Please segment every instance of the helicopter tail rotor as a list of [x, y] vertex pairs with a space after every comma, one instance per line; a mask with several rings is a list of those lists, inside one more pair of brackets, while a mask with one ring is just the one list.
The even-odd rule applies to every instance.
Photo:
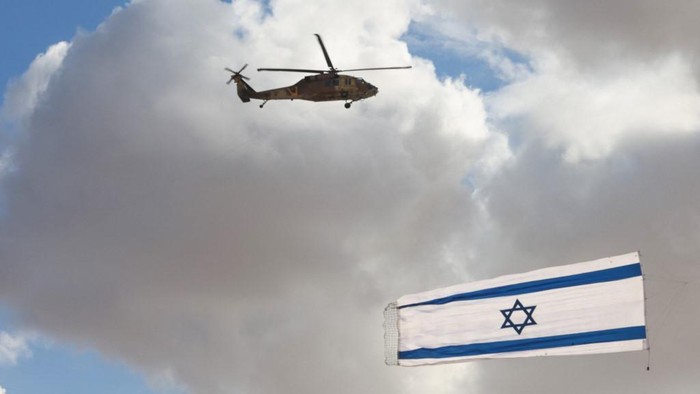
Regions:
[[224, 69], [227, 71], [231, 73], [233, 73], [232, 74], [227, 84], [230, 84], [233, 80], [234, 82], [237, 78], [240, 79], [248, 80], [251, 79], [247, 77], [241, 74], [241, 73], [248, 65], [249, 64], [245, 64], [240, 70], [236, 71], [233, 70], [227, 67]]
[[232, 74], [227, 84], [230, 84], [231, 82], [235, 82], [237, 86], [237, 93], [240, 99], [244, 102], [249, 102], [251, 98], [256, 98], [257, 92], [244, 80], [249, 80], [249, 78], [240, 73], [249, 65], [245, 64], [240, 70], [236, 71], [229, 68], [224, 69]]

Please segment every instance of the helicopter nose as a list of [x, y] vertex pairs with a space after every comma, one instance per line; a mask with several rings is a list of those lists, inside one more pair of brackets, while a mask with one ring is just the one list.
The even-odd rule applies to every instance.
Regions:
[[377, 94], [378, 92], [378, 88], [375, 86], [370, 84], [369, 95], [369, 96], [373, 96]]

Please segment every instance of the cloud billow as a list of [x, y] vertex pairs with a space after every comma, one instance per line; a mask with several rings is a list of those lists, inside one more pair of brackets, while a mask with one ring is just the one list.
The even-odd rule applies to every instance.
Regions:
[[[466, 87], [460, 78], [438, 79], [429, 61], [412, 57], [400, 39], [413, 19], [432, 11], [487, 30], [444, 2], [430, 7], [418, 2], [363, 3], [331, 2], [311, 8], [298, 1], [273, 2], [268, 10], [255, 1], [207, 2], [149, 0], [131, 2], [90, 33], [80, 33], [56, 55], [58, 66], [31, 68], [5, 102], [23, 102], [19, 132], [9, 148], [12, 169], [3, 171], [0, 186], [8, 211], [0, 219], [0, 295], [26, 324], [53, 338], [92, 347], [130, 363], [151, 376], [167, 376], [196, 392], [414, 392], [515, 391], [528, 375], [566, 376], [582, 389], [623, 390], [639, 371], [630, 367], [618, 370], [625, 380], [594, 379], [622, 361], [634, 363], [639, 355], [486, 363], [423, 369], [394, 369], [383, 366], [382, 307], [400, 295], [465, 281], [642, 249], [650, 273], [696, 278], [698, 192], [696, 89], [688, 83], [696, 78], [682, 56], [657, 61], [671, 85], [659, 84], [649, 67], [603, 75], [587, 67], [563, 68], [577, 57], [559, 52], [559, 44], [537, 39], [538, 50], [527, 54], [533, 67], [487, 95]], [[335, 64], [347, 68], [412, 63], [414, 69], [361, 75], [380, 88], [379, 96], [344, 109], [341, 103], [271, 102], [263, 109], [239, 101], [223, 67], [323, 67], [323, 58], [312, 34], [321, 32]], [[697, 340], [685, 349], [669, 340], [673, 352], [659, 355], [659, 375], [649, 387], [663, 387], [671, 378], [681, 386], [698, 382], [688, 367], [679, 367], [675, 359], [689, 361]], [[260, 90], [295, 82], [301, 75], [247, 72], [253, 86]], [[525, 52], [515, 24], [495, 46]], [[562, 377], [530, 383], [547, 393], [573, 387]], [[640, 81], [666, 101], [658, 109], [653, 99], [624, 89]], [[590, 101], [600, 97], [621, 99], [608, 113]], [[655, 306], [663, 308], [673, 285], [659, 285]], [[341, 13], [351, 34], [339, 33], [330, 14]], [[47, 81], [34, 101], [20, 101], [33, 91], [31, 81]], [[500, 18], [492, 17], [489, 26], [505, 30]], [[657, 308], [648, 314], [653, 322], [666, 312]], [[543, 9], [557, 12], [556, 7], [540, 2]], [[689, 328], [676, 333], [688, 340]]]
[[[1, 185], [9, 211], [3, 219], [2, 293], [25, 323], [55, 338], [90, 345], [154, 374], [170, 374], [195, 392], [272, 392], [277, 391], [322, 392], [329, 381], [340, 391], [398, 390], [406, 382], [382, 367], [381, 307], [400, 292], [450, 279], [438, 266], [451, 267], [463, 251], [456, 246], [468, 231], [460, 225], [472, 215], [470, 191], [461, 181], [491, 138], [479, 94], [455, 83], [437, 81], [426, 63], [409, 75], [423, 91], [401, 83], [407, 76], [391, 73], [368, 75], [382, 87], [379, 97], [344, 110], [341, 103], [270, 102], [264, 109], [240, 103], [222, 68], [255, 61], [257, 66], [294, 64], [295, 56], [278, 58], [290, 33], [276, 32], [254, 2], [208, 3], [193, 10], [189, 2], [143, 1], [117, 11], [94, 32], [75, 37], [59, 67], [44, 76], [50, 80], [12, 148], [13, 171], [5, 174]], [[384, 44], [364, 49], [349, 36], [323, 35], [334, 59], [350, 68], [356, 60], [340, 53], [371, 52], [378, 63], [411, 61], [396, 27], [367, 22]], [[295, 31], [295, 44], [312, 54], [316, 64], [323, 60], [312, 37], [322, 26]], [[252, 84], [265, 88], [264, 74], [252, 73]], [[258, 15], [262, 24], [251, 25], [248, 15]], [[461, 104], [464, 114], [453, 112]], [[244, 35], [233, 34], [243, 26]]]

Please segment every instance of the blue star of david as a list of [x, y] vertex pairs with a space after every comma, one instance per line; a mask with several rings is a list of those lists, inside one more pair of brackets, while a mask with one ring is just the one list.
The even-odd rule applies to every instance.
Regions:
[[[517, 298], [512, 308], [500, 310], [505, 318], [505, 320], [500, 329], [508, 328], [512, 327], [517, 333], [519, 335], [521, 334], [525, 326], [537, 324], [533, 318], [532, 315], [536, 307], [534, 306], [524, 307], [522, 303]], [[519, 324], [514, 323], [511, 319], [512, 314], [516, 311], [523, 311], [526, 316], [523, 322]]]

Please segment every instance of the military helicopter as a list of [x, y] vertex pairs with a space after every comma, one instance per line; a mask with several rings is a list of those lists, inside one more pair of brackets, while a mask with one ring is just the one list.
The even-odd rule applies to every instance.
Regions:
[[247, 64], [237, 71], [228, 68], [224, 69], [232, 74], [227, 84], [236, 82], [238, 95], [243, 102], [248, 102], [252, 99], [264, 100], [260, 107], [261, 108], [270, 100], [298, 100], [321, 101], [345, 101], [344, 108], [350, 108], [352, 103], [361, 100], [374, 96], [378, 93], [378, 88], [359, 77], [338, 74], [342, 72], [373, 70], [408, 69], [413, 66], [361, 68], [343, 70], [337, 69], [333, 66], [320, 34], [315, 34], [324, 56], [329, 69], [325, 70], [278, 68], [258, 68], [259, 71], [303, 72], [317, 74], [307, 76], [295, 84], [290, 86], [257, 92], [246, 82], [249, 78], [240, 74], [247, 66]]

